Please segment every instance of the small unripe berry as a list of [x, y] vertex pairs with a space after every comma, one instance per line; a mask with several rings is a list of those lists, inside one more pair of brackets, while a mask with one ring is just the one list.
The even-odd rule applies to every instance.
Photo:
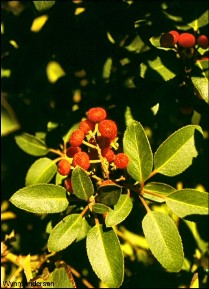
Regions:
[[73, 158], [73, 163], [72, 161], [73, 166], [79, 165], [77, 166], [79, 166], [85, 170], [89, 170], [88, 169], [90, 166], [90, 162], [88, 154], [85, 152], [79, 152], [75, 154]]
[[108, 147], [105, 147], [101, 149], [101, 153], [103, 157], [107, 159], [108, 162], [112, 162], [114, 160], [115, 156], [115, 154], [113, 150]]
[[68, 148], [66, 152], [66, 154], [69, 158], [73, 158], [73, 157], [75, 154], [76, 153], [81, 151], [81, 149], [78, 145], [78, 147], [74, 146], [72, 146]]
[[121, 169], [125, 169], [128, 165], [129, 159], [127, 155], [123, 153], [120, 153], [116, 155], [114, 160], [114, 164], [115, 164], [117, 168]]
[[107, 119], [102, 121], [101, 121], [98, 126], [98, 129], [102, 136], [107, 138], [111, 140], [115, 138], [117, 135], [117, 126], [115, 122], [111, 120]]
[[84, 120], [80, 123], [79, 128], [79, 129], [83, 131], [86, 136], [88, 134], [90, 130], [93, 131], [94, 131], [95, 126], [95, 122], [92, 121], [88, 119]]
[[201, 35], [197, 38], [197, 42], [201, 48], [205, 49], [209, 47], [209, 41], [207, 36], [205, 35]]
[[66, 178], [64, 181], [64, 185], [67, 191], [69, 192], [73, 192], [72, 183], [70, 178]]
[[76, 147], [81, 145], [84, 139], [85, 135], [83, 131], [79, 129], [76, 129], [71, 135], [69, 141], [70, 145]]
[[190, 33], [182, 33], [179, 35], [178, 44], [180, 46], [186, 48], [190, 48], [194, 46], [196, 41], [194, 35]]
[[71, 166], [68, 160], [64, 159], [63, 159], [59, 161], [57, 166], [58, 172], [60, 175], [64, 175], [64, 176], [69, 174], [71, 169]]
[[164, 33], [160, 38], [160, 42], [161, 46], [166, 48], [173, 47], [175, 43], [174, 36], [170, 33]]
[[101, 107], [95, 107], [90, 109], [89, 109], [87, 113], [87, 117], [89, 120], [94, 122], [97, 123], [105, 119], [107, 115], [106, 110]]
[[174, 44], [176, 44], [179, 38], [179, 33], [177, 31], [173, 30], [169, 31], [169, 33], [173, 35], [174, 39]]

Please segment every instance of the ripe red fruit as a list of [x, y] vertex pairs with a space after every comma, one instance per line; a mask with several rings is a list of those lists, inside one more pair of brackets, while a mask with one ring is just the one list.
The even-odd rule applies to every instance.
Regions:
[[164, 33], [160, 38], [160, 42], [161, 46], [166, 48], [173, 47], [176, 42], [175, 43], [174, 35], [173, 35], [170, 33]]
[[90, 109], [89, 109], [87, 113], [87, 117], [89, 120], [94, 122], [97, 123], [105, 119], [107, 115], [106, 110], [101, 107], [95, 107]]
[[67, 191], [69, 192], [73, 192], [72, 183], [70, 178], [66, 178], [64, 181], [64, 185]]
[[120, 153], [116, 155], [114, 160], [114, 164], [115, 164], [117, 168], [121, 169], [125, 169], [127, 167], [129, 160], [128, 156], [127, 155], [123, 153]]
[[76, 147], [81, 145], [84, 139], [85, 135], [83, 131], [79, 129], [75, 129], [77, 130], [74, 130], [70, 137], [69, 142], [71, 145], [72, 146]]
[[64, 175], [68, 175], [70, 173], [71, 167], [71, 166], [68, 160], [64, 159], [63, 159], [59, 161], [57, 166], [58, 172], [59, 174]]
[[111, 140], [115, 138], [117, 135], [117, 126], [115, 122], [111, 120], [107, 119], [105, 120], [103, 120], [99, 123], [98, 128], [98, 129], [102, 136], [107, 138]]
[[102, 156], [106, 158], [108, 162], [112, 162], [114, 160], [115, 156], [115, 154], [113, 150], [111, 149], [109, 148], [111, 147], [105, 147], [101, 149], [101, 152]]
[[78, 147], [74, 146], [76, 147], [72, 146], [68, 148], [66, 152], [66, 154], [69, 158], [73, 158], [73, 157], [75, 154], [76, 153], [81, 151], [81, 149], [78, 145]]
[[180, 46], [186, 48], [190, 48], [194, 46], [196, 41], [194, 35], [190, 33], [182, 33], [179, 35], [178, 44]]
[[83, 131], [86, 136], [88, 134], [90, 130], [93, 131], [94, 131], [95, 126], [95, 122], [92, 121], [88, 119], [84, 120], [80, 123], [79, 128], [79, 129]]
[[205, 35], [201, 35], [197, 38], [197, 42], [201, 48], [205, 49], [209, 47], [209, 41], [207, 36]]
[[176, 44], [179, 38], [179, 33], [177, 31], [173, 30], [169, 31], [169, 33], [173, 35], [174, 39], [174, 44]]
[[73, 158], [73, 163], [72, 161], [73, 166], [79, 165], [77, 166], [79, 166], [85, 170], [89, 170], [88, 169], [90, 166], [90, 162], [88, 154], [85, 152], [79, 152], [75, 154]]

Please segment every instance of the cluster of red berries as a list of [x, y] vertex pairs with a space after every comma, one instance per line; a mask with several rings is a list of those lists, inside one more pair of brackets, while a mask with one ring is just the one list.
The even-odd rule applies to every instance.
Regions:
[[72, 191], [71, 182], [69, 176], [72, 168], [79, 166], [85, 170], [89, 170], [91, 163], [97, 163], [95, 162], [107, 163], [111, 165], [112, 169], [124, 169], [128, 166], [129, 159], [127, 155], [123, 153], [115, 153], [118, 147], [117, 142], [118, 129], [116, 123], [112, 120], [107, 118], [107, 113], [105, 109], [101, 107], [95, 107], [88, 110], [86, 114], [87, 118], [81, 121], [78, 128], [74, 130], [69, 139], [69, 145], [66, 150], [64, 158], [58, 162], [57, 169], [60, 174], [64, 176], [68, 176], [64, 183], [67, 190]]
[[207, 49], [209, 46], [209, 40], [207, 36], [205, 35], [200, 35], [197, 37], [196, 37], [191, 33], [183, 32], [185, 33], [180, 33], [177, 31], [173, 30], [163, 34], [160, 39], [160, 43], [162, 47], [168, 48], [173, 47], [176, 45], [177, 45], [184, 48], [191, 48], [195, 46], [196, 44], [200, 47], [204, 49]]

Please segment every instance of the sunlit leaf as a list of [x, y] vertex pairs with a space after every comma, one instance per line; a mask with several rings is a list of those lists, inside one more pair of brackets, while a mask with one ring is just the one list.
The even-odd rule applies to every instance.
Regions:
[[1, 136], [5, 136], [20, 129], [20, 124], [17, 118], [13, 109], [10, 105], [5, 98], [2, 97], [1, 102]]
[[40, 11], [46, 10], [51, 8], [55, 3], [55, 1], [33, 1], [35, 8]]
[[31, 31], [34, 32], [39, 32], [44, 25], [48, 19], [48, 15], [43, 15], [41, 16], [40, 16], [34, 19], [34, 20], [31, 27]]
[[[161, 203], [165, 202], [164, 196], [165, 196], [176, 190], [176, 189], [169, 185], [163, 183], [155, 182], [151, 182], [149, 183], [148, 183], [144, 186], [142, 194], [143, 194], [143, 197], [149, 200], [150, 200]], [[160, 197], [161, 196], [163, 197]]]
[[46, 71], [46, 72], [49, 82], [54, 83], [61, 77], [65, 75], [65, 72], [59, 63], [55, 61], [51, 61], [47, 64]]

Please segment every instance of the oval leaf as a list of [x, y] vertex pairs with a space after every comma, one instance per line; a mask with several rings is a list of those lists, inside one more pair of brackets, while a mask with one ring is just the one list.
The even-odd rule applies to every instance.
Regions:
[[69, 246], [76, 238], [79, 233], [80, 229], [82, 226], [82, 218], [80, 214], [71, 214], [66, 217], [57, 224], [52, 230], [48, 240], [48, 248], [50, 252], [57, 252], [62, 250]]
[[111, 209], [107, 214], [105, 221], [107, 227], [110, 227], [118, 224], [125, 220], [132, 210], [133, 204], [129, 196], [127, 195], [121, 195], [119, 199], [117, 204], [114, 206], [114, 210]]
[[97, 202], [101, 202], [103, 204], [107, 206], [112, 206], [116, 205], [119, 199], [120, 195], [122, 191], [122, 189], [120, 186], [116, 185], [108, 184], [110, 185], [107, 185], [99, 187], [98, 192]]
[[10, 199], [10, 202], [17, 207], [24, 210], [29, 212], [41, 214], [54, 213], [58, 213], [64, 211], [68, 205], [68, 201], [66, 195], [66, 191], [63, 187], [50, 184], [34, 184], [36, 185], [31, 185], [23, 188], [14, 193]]
[[166, 203], [173, 212], [180, 217], [183, 218], [190, 215], [208, 215], [209, 213], [209, 194], [206, 192], [202, 192], [192, 189], [183, 189], [174, 192], [168, 195], [165, 199]]
[[129, 163], [127, 169], [128, 172], [131, 177], [135, 180], [139, 182], [144, 182], [151, 172], [152, 171], [153, 161], [153, 157], [150, 145], [148, 139], [144, 130], [141, 124], [137, 121], [133, 120], [129, 126], [127, 128], [124, 135], [123, 141], [123, 145], [125, 154], [127, 154], [129, 158]]
[[90, 178], [87, 174], [82, 168], [78, 167], [77, 167], [73, 170], [71, 180], [74, 194], [79, 198], [87, 201], [88, 200], [90, 196], [92, 196], [94, 192], [94, 188], [92, 182]]
[[180, 236], [173, 220], [167, 215], [161, 212], [153, 211], [149, 211], [144, 218], [142, 222], [142, 226], [145, 237], [155, 258], [161, 263], [163, 267], [172, 272], [179, 272], [182, 268], [184, 257], [182, 244]]
[[27, 133], [23, 133], [20, 135], [15, 136], [15, 140], [17, 145], [25, 152], [31, 155], [36, 156], [42, 156], [47, 154], [48, 153], [48, 149], [43, 141], [36, 137]]
[[[165, 202], [165, 200], [163, 196], [165, 196], [176, 190], [176, 189], [169, 185], [163, 183], [155, 182], [150, 182], [144, 186], [142, 194], [143, 194], [143, 197], [149, 200], [161, 203]], [[158, 196], [161, 195], [162, 195], [162, 197]]]
[[100, 225], [96, 225], [88, 231], [87, 240], [87, 254], [92, 267], [95, 272], [102, 282], [110, 288], [118, 288], [122, 284], [124, 275], [124, 261], [118, 238], [114, 231], [111, 229], [105, 229]]
[[198, 152], [195, 143], [195, 137], [197, 136], [197, 132], [202, 132], [201, 127], [194, 125], [189, 125], [182, 128], [175, 132], [166, 139], [160, 146], [157, 150], [154, 156], [154, 166], [156, 171], [164, 175], [170, 176], [174, 176], [180, 174], [192, 164], [193, 158], [197, 156]]
[[47, 183], [52, 179], [55, 174], [57, 170], [57, 167], [55, 163], [51, 159], [47, 158], [40, 158], [32, 164], [27, 173], [26, 178], [26, 186], [38, 183]]
[[92, 207], [92, 211], [99, 214], [103, 214], [109, 211], [110, 209], [111, 208], [103, 204], [99, 203], [95, 203]]
[[85, 238], [87, 236], [89, 229], [90, 231], [91, 226], [87, 220], [87, 218], [82, 218], [82, 222], [79, 233], [78, 234], [76, 238], [76, 242], [78, 242]]

